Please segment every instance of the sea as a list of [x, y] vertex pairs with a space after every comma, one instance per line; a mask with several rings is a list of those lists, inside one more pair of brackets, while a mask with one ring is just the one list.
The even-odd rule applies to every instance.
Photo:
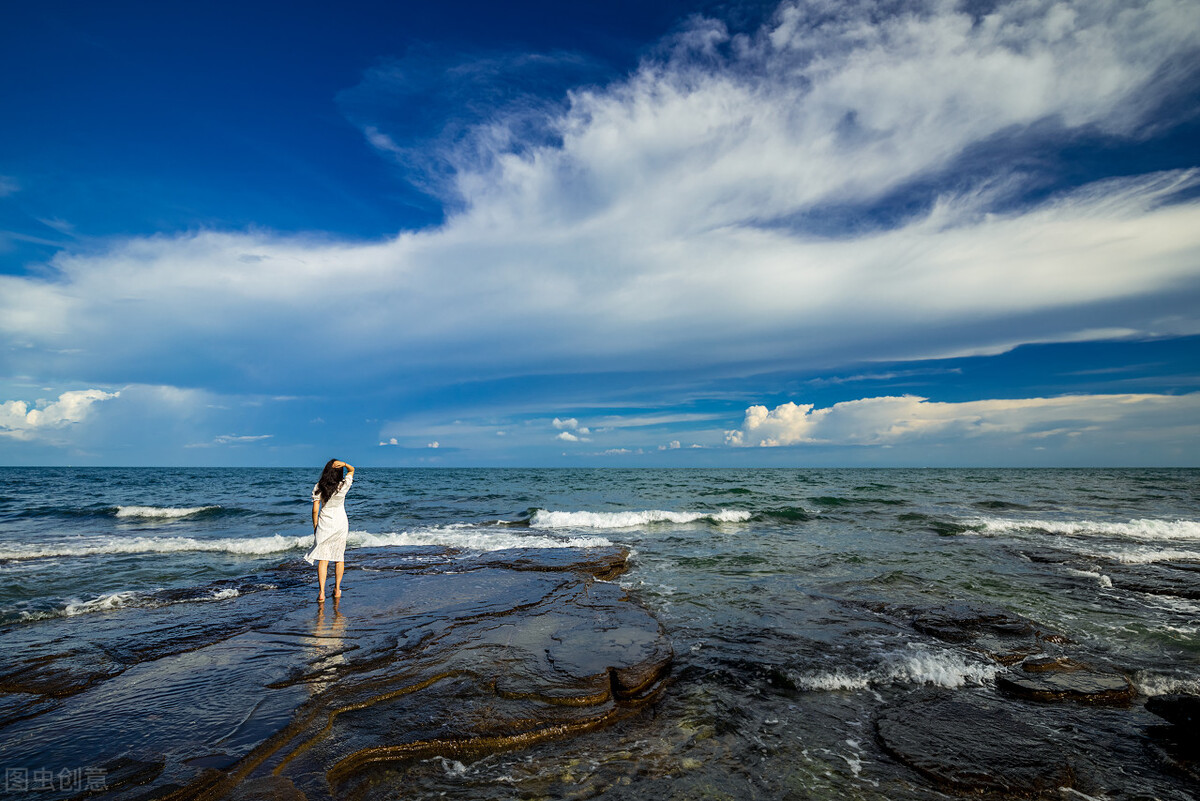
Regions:
[[[357, 561], [377, 549], [437, 545], [468, 555], [517, 547], [576, 548], [615, 545], [630, 548], [629, 570], [615, 580], [662, 622], [676, 652], [670, 686], [656, 705], [607, 729], [471, 760], [435, 758], [415, 767], [407, 778], [410, 797], [929, 798], [941, 792], [881, 749], [871, 725], [881, 706], [922, 688], [992, 694], [1001, 665], [973, 648], [921, 633], [908, 624], [913, 611], [957, 602], [1001, 609], [1068, 637], [1086, 656], [1127, 674], [1141, 697], [1170, 692], [1200, 693], [1200, 594], [1163, 580], [1163, 568], [1200, 566], [1200, 469], [376, 469], [362, 467], [346, 502], [350, 522], [347, 585]], [[175, 606], [219, 614], [277, 593], [271, 570], [300, 561], [312, 542], [310, 493], [319, 469], [3, 468], [0, 472], [0, 654], [50, 624], [86, 630], [127, 608]], [[1095, 797], [1126, 797], [1131, 775], [1160, 797], [1187, 797], [1162, 771], [1137, 778], [1146, 713], [1113, 724], [1112, 712], [1079, 706], [1068, 721], [1081, 732], [1094, 732]]]

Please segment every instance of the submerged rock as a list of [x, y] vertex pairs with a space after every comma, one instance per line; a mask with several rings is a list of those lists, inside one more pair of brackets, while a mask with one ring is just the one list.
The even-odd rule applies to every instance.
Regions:
[[1071, 642], [1067, 637], [1044, 629], [1032, 621], [999, 607], [961, 602], [916, 610], [910, 614], [910, 623], [917, 631], [947, 642], [964, 645], [993, 659], [1003, 665], [1010, 665], [1042, 652], [1047, 645], [1059, 645]]
[[1112, 565], [1104, 568], [1114, 588], [1156, 595], [1166, 595], [1195, 600], [1200, 599], [1200, 570], [1195, 563], [1183, 562], [1179, 563], [1161, 562], [1156, 564], [1138, 565]]
[[1082, 703], [1104, 705], [1121, 705], [1129, 703], [1136, 693], [1132, 683], [1122, 673], [1078, 662], [1064, 656], [1029, 660], [997, 677], [997, 688], [1010, 695], [1038, 701], [1074, 701]]
[[948, 789], [969, 792], [995, 792], [1013, 795], [1031, 795], [1073, 785], [1073, 768], [1053, 742], [1024, 722], [1000, 702], [975, 694], [928, 691], [883, 709], [876, 718], [875, 729], [882, 747], [896, 759]]
[[[556, 549], [449, 558], [445, 553], [378, 552], [364, 562], [372, 567], [347, 570], [343, 600], [316, 605], [309, 586], [168, 609], [110, 611], [95, 632], [115, 654], [142, 653], [136, 642], [120, 642], [122, 629], [153, 640], [158, 625], [162, 642], [195, 646], [123, 666], [118, 674], [90, 683], [28, 718], [10, 723], [0, 757], [7, 764], [38, 764], [50, 768], [111, 765], [116, 796], [235, 798], [339, 798], [391, 780], [388, 771], [413, 759], [488, 753], [590, 730], [634, 713], [662, 692], [673, 652], [659, 621], [617, 585], [596, 580], [591, 570], [607, 575], [624, 566], [626, 551], [614, 548], [583, 551]], [[29, 716], [29, 693], [11, 701]], [[231, 626], [216, 639], [211, 629], [223, 620]], [[251, 609], [260, 614], [251, 625], [244, 622]]]

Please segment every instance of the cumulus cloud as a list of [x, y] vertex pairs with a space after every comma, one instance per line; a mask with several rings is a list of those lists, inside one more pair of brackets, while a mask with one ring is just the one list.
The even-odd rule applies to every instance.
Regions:
[[960, 440], [988, 436], [1045, 440], [1050, 438], [1151, 430], [1164, 437], [1179, 436], [1195, 439], [1200, 433], [1200, 392], [1184, 395], [1133, 394], [1073, 395], [1049, 398], [991, 399], [963, 402], [935, 402], [913, 395], [864, 398], [818, 409], [812, 404], [785, 403], [770, 409], [759, 404], [748, 408], [741, 428], [725, 432], [727, 444], [737, 447], [773, 447], [799, 445], [887, 446], [923, 440], [946, 439]]
[[91, 406], [98, 402], [118, 397], [120, 392], [107, 392], [97, 389], [62, 392], [56, 401], [38, 401], [33, 406], [22, 400], [8, 401], [0, 404], [0, 435], [20, 440], [30, 440], [47, 431], [62, 429], [82, 421], [87, 417]]
[[591, 441], [588, 436], [591, 432], [589, 427], [581, 426], [576, 418], [570, 418], [562, 419], [555, 417], [552, 422], [553, 427], [558, 429], [562, 432], [556, 436], [556, 439], [572, 442], [583, 441]]
[[[285, 384], [298, 392], [402, 373], [430, 382], [571, 371], [732, 370], [750, 360], [770, 366], [989, 352], [1027, 342], [1198, 332], [1200, 301], [1200, 174], [1188, 171], [1126, 177], [1060, 193], [1031, 207], [1015, 202], [1027, 184], [1001, 160], [973, 171], [952, 169], [971, 153], [1028, 135], [1135, 137], [1177, 120], [1161, 116], [1162, 104], [1188, 80], [1200, 39], [1200, 18], [1190, 0], [999, 3], [979, 19], [950, 3], [928, 0], [888, 16], [873, 3], [789, 3], [757, 34], [731, 36], [718, 22], [702, 20], [620, 82], [570, 92], [564, 106], [540, 109], [548, 137], [525, 138], [502, 119], [474, 122], [473, 146], [454, 153], [448, 180], [458, 201], [444, 225], [365, 244], [306, 235], [212, 232], [111, 241], [107, 250], [59, 254], [45, 273], [0, 277], [0, 333], [15, 346], [0, 354], [0, 372], [123, 377], [133, 364], [150, 365], [155, 382], [181, 384], [201, 373], [223, 388]], [[863, 230], [815, 230], [811, 219], [830, 207], [866, 208], [921, 181], [942, 189], [913, 216]], [[337, 338], [310, 322], [332, 306], [345, 322]], [[389, 153], [390, 131], [376, 126], [372, 143]]]

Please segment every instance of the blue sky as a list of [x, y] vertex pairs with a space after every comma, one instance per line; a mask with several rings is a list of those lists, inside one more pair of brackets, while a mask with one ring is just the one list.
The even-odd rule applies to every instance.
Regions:
[[8, 10], [0, 47], [0, 457], [0, 464], [310, 465], [334, 456], [365, 465], [1065, 465], [1200, 465], [1200, 20], [1191, 1], [680, 3], [252, 4], [38, 3]]

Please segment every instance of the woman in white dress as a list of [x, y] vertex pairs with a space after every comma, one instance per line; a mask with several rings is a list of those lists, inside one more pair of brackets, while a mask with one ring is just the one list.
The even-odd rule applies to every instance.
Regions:
[[354, 466], [332, 458], [325, 466], [320, 479], [312, 491], [312, 514], [315, 542], [314, 548], [304, 557], [310, 564], [317, 561], [320, 590], [317, 601], [324, 602], [328, 561], [334, 561], [336, 565], [334, 598], [341, 598], [340, 586], [344, 570], [344, 553], [348, 532], [348, 520], [343, 502], [353, 481]]

